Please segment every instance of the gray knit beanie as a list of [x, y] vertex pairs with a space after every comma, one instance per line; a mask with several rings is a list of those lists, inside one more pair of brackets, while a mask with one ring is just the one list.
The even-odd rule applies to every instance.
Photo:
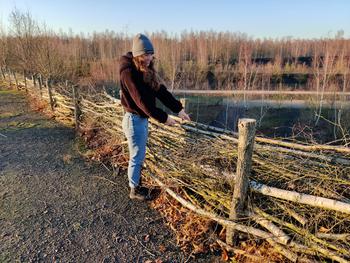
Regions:
[[134, 57], [139, 56], [145, 54], [152, 54], [154, 53], [154, 49], [152, 44], [150, 40], [144, 35], [139, 33], [133, 39], [132, 52]]

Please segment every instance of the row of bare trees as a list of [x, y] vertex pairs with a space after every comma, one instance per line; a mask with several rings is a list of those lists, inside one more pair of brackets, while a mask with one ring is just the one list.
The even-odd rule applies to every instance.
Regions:
[[[298, 76], [304, 80], [291, 83], [301, 89], [308, 89], [318, 91], [321, 95], [325, 90], [340, 91], [350, 91], [350, 40], [344, 38], [341, 32], [335, 38], [314, 39], [310, 40], [286, 38], [282, 39], [254, 39], [240, 33], [207, 31], [203, 32], [185, 32], [178, 35], [170, 35], [165, 32], [160, 32], [149, 34], [156, 48], [157, 66], [159, 71], [166, 81], [171, 89], [242, 89], [246, 90], [261, 89], [271, 89], [288, 84], [284, 77]], [[45, 25], [39, 25], [32, 17], [30, 13], [14, 9], [9, 18], [10, 24], [9, 28], [0, 28], [0, 64], [2, 72], [8, 69], [26, 74], [37, 75], [57, 81], [68, 79], [73, 82], [118, 83], [118, 58], [131, 48], [131, 37], [124, 33], [116, 33], [112, 31], [107, 31], [86, 36], [84, 34], [76, 35], [71, 32], [66, 33], [62, 32], [58, 33], [51, 30]]]

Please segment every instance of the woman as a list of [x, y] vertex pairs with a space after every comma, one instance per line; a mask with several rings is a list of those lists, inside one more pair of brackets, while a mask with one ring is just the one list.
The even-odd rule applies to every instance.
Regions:
[[154, 68], [154, 63], [153, 59], [154, 49], [150, 40], [144, 34], [137, 34], [133, 40], [132, 51], [121, 57], [120, 64], [121, 101], [126, 113], [123, 119], [123, 130], [127, 138], [130, 156], [128, 168], [128, 174], [130, 190], [130, 199], [145, 200], [145, 196], [140, 190], [140, 186], [141, 169], [145, 156], [148, 133], [148, 118], [151, 117], [161, 123], [171, 126], [176, 124], [175, 120], [162, 110], [156, 107], [156, 97], [167, 107], [184, 120], [190, 120], [179, 101], [175, 99], [160, 80]]

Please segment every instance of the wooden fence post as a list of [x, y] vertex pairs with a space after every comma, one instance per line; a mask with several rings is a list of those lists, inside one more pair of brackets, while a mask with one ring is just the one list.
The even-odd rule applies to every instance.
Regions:
[[51, 82], [49, 78], [47, 78], [46, 81], [46, 85], [48, 90], [49, 98], [50, 102], [51, 110], [54, 111], [54, 103], [53, 99], [51, 86]]
[[3, 67], [0, 67], [1, 73], [4, 80], [6, 80], [6, 79]]
[[39, 86], [40, 96], [42, 99], [42, 76], [40, 73], [39, 76], [38, 80]]
[[[238, 126], [239, 137], [238, 146], [238, 156], [236, 172], [234, 183], [233, 196], [232, 200], [230, 213], [229, 218], [231, 220], [236, 220], [243, 216], [246, 206], [248, 187], [248, 178], [251, 171], [255, 132], [256, 120], [254, 119], [239, 119]], [[229, 227], [228, 226], [226, 233], [226, 243], [233, 246], [234, 240], [234, 229]]]
[[32, 78], [33, 86], [36, 88], [37, 87], [36, 76], [37, 75], [32, 74]]
[[8, 75], [10, 88], [12, 85], [12, 83], [11, 74], [12, 73], [11, 69], [8, 69]]
[[79, 120], [80, 114], [78, 94], [77, 88], [73, 83], [72, 87], [72, 91], [74, 106], [74, 112], [75, 128], [77, 131], [79, 128]]
[[27, 87], [27, 83], [26, 74], [26, 70], [24, 70], [23, 73], [24, 79], [25, 91], [28, 92]]
[[18, 80], [17, 79], [16, 73], [14, 70], [13, 75], [13, 76], [15, 80], [17, 90], [19, 90]]

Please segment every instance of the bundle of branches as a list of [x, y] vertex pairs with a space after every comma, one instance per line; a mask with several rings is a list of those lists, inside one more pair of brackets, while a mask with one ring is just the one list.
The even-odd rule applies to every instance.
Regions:
[[[279, 251], [292, 261], [302, 258], [306, 259], [315, 258], [328, 258], [341, 262], [345, 262], [350, 259], [350, 200], [350, 194], [348, 190], [350, 186], [350, 167], [346, 153], [343, 157], [331, 154], [301, 151], [287, 148], [264, 146], [257, 143], [254, 151], [252, 173], [250, 179], [251, 192], [249, 198], [249, 204], [245, 218], [238, 229], [258, 238], [265, 238]], [[224, 136], [216, 132], [201, 130], [190, 125], [184, 125], [180, 128], [168, 128], [153, 123], [150, 136], [148, 166], [151, 174], [156, 174], [160, 180], [170, 191], [175, 188], [185, 199], [183, 203], [198, 212], [219, 221], [226, 218], [216, 216], [224, 214], [229, 215], [237, 154], [236, 140], [232, 137]], [[271, 233], [261, 234], [262, 229]], [[344, 149], [340, 148], [339, 155]], [[226, 225], [230, 223], [222, 221]], [[282, 194], [287, 196], [278, 196]]]
[[124, 112], [121, 106], [117, 106], [115, 100], [106, 93], [99, 93], [97, 97], [95, 94], [89, 94], [84, 92], [80, 94], [80, 103], [81, 119], [81, 123], [86, 123], [91, 122], [95, 123], [96, 128], [102, 129], [111, 136], [123, 138], [123, 134], [121, 124]]
[[116, 107], [112, 97], [105, 93], [100, 93], [96, 95], [94, 92], [81, 92], [79, 98], [79, 107], [81, 115], [80, 120], [79, 133], [83, 138], [89, 149], [93, 149], [88, 154], [91, 159], [104, 163], [109, 163], [116, 167], [126, 167], [127, 163], [126, 142], [122, 133], [121, 124], [123, 112], [121, 107]]
[[[74, 123], [74, 104], [72, 92], [66, 86], [60, 85], [56, 85], [50, 88], [51, 95], [46, 84], [38, 85], [40, 84], [35, 85], [27, 80], [27, 90], [29, 97], [31, 100], [31, 106], [36, 110], [44, 111], [48, 115], [51, 117], [54, 117], [59, 121], [67, 125], [72, 126]], [[24, 86], [24, 76], [19, 75], [17, 82], [18, 82], [18, 87], [21, 87], [22, 90]], [[52, 101], [52, 106], [54, 109], [54, 113], [50, 108], [50, 94]]]
[[[60, 121], [65, 123], [71, 125], [74, 123], [74, 100], [72, 92], [72, 90], [67, 88], [66, 86], [60, 85], [56, 85], [52, 90], [52, 97], [54, 102], [55, 114], [56, 118]], [[41, 90], [45, 99], [49, 100], [49, 96], [47, 88]]]

